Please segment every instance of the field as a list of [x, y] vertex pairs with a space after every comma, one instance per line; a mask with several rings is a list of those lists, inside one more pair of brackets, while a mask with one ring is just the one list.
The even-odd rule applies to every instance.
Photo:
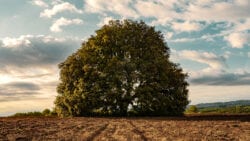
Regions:
[[128, 141], [134, 140], [138, 141], [153, 140], [157, 141], [172, 140], [183, 140], [188, 141], [203, 140], [214, 141], [233, 140], [250, 141], [250, 115], [220, 115], [192, 116], [193, 115], [185, 117], [157, 117], [151, 118], [147, 117], [139, 118], [90, 118], [83, 117], [73, 118], [52, 118], [47, 117], [21, 118], [0, 118], [0, 140], [57, 140], [61, 141], [72, 140], [93, 140], [97, 141], [101, 140], [106, 141], [106, 140], [115, 141], [115, 140]]

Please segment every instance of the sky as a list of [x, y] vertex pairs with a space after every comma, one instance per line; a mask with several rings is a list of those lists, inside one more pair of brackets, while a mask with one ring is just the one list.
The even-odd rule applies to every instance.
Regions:
[[95, 35], [95, 31], [112, 19], [123, 20], [121, 19], [144, 20], [149, 26], [154, 26], [157, 31], [161, 31], [171, 51], [170, 57], [171, 61], [178, 63], [189, 76], [188, 81], [190, 85], [188, 88], [190, 104], [248, 99], [250, 98], [250, 0], [244, 0], [137, 0], [31, 0], [0, 0], [0, 116], [10, 115], [17, 112], [23, 112], [39, 110], [54, 107], [53, 103], [57, 94], [56, 87], [59, 82], [59, 73], [58, 64], [63, 61], [80, 47], [82, 42], [87, 40], [91, 35]]

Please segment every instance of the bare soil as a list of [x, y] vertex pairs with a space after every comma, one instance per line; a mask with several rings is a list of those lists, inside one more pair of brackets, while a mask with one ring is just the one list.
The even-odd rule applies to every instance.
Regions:
[[51, 118], [47, 117], [21, 118], [0, 118], [0, 141], [10, 140], [11, 141], [47, 140], [58, 141], [88, 141], [92, 140], [97, 141], [149, 141], [167, 141], [171, 140], [178, 141], [218, 141], [230, 140], [235, 141], [250, 141], [250, 115], [209, 115], [203, 116], [191, 115], [184, 117], [158, 117], [150, 118], [152, 117], [122, 118], [88, 118], [84, 117], [74, 118]]

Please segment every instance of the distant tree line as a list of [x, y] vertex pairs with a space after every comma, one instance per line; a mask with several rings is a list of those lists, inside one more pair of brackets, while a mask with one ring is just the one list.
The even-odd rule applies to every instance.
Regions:
[[41, 113], [40, 111], [28, 112], [16, 113], [10, 116], [11, 117], [33, 117], [48, 116], [57, 116], [57, 114], [54, 110], [46, 109], [48, 108], [44, 109]]
[[[208, 113], [215, 114], [246, 114], [250, 113], [250, 105], [240, 105], [225, 107], [212, 107], [200, 108], [195, 105], [191, 105], [186, 109], [185, 114], [210, 114]], [[10, 117], [44, 117], [58, 116], [58, 115], [54, 109], [52, 110], [48, 109], [44, 109], [42, 112], [36, 111], [32, 112], [20, 113], [16, 113]]]
[[250, 105], [240, 105], [224, 107], [209, 107], [197, 108], [197, 106], [193, 105], [189, 106], [186, 110], [185, 113], [189, 114], [192, 113], [190, 114], [197, 113], [201, 114], [210, 113], [214, 113], [217, 114], [215, 113], [223, 114], [221, 113], [225, 114], [223, 113], [233, 114], [250, 113]]

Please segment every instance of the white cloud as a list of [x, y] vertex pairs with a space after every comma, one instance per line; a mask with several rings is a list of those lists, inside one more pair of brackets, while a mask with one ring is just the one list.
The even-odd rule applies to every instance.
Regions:
[[106, 17], [102, 19], [100, 23], [97, 24], [97, 26], [101, 27], [102, 26], [108, 24], [110, 20], [114, 20], [114, 18], [112, 17]]
[[127, 18], [130, 17], [138, 17], [138, 16], [135, 10], [131, 8], [130, 4], [132, 3], [132, 0], [111, 0], [107, 1], [103, 0], [86, 0], [85, 3], [85, 8], [87, 12], [89, 12], [103, 14], [110, 12], [114, 13]]
[[214, 41], [213, 38], [220, 37], [228, 35], [228, 33], [221, 33], [217, 34], [207, 34], [200, 36], [202, 37], [190, 38], [185, 38], [187, 37], [179, 38], [175, 38], [167, 41], [170, 42], [176, 43], [187, 42], [193, 42], [199, 40], [204, 40], [209, 42], [213, 42]]
[[31, 2], [35, 5], [42, 7], [48, 7], [48, 4], [46, 3], [42, 0], [34, 0]]
[[[250, 15], [249, 11], [250, 7], [248, 0], [239, 0], [227, 2], [223, 1], [219, 1], [203, 0], [193, 1], [159, 0], [146, 0], [142, 1], [126, 0], [121, 1], [115, 0], [108, 1], [98, 0], [85, 0], [85, 10], [88, 12], [102, 14], [106, 16], [110, 14], [110, 13], [118, 15], [125, 18], [129, 17], [136, 18], [152, 18], [151, 25], [164, 25], [171, 26], [171, 22], [177, 22], [174, 28], [180, 31], [196, 31], [202, 29], [204, 26], [200, 22], [210, 23], [223, 22], [229, 23], [230, 26], [231, 23], [240, 24], [239, 20], [240, 21], [244, 21], [245, 19], [249, 19]], [[242, 28], [248, 28], [249, 30], [248, 22], [246, 21]], [[178, 23], [179, 20], [184, 20], [184, 23]]]
[[169, 22], [179, 17], [179, 14], [174, 11], [173, 8], [175, 2], [173, 1], [157, 1], [159, 2], [153, 1], [137, 1], [134, 6], [135, 8], [138, 12], [140, 16], [145, 17], [152, 17], [157, 19], [150, 24], [156, 25], [161, 24], [159, 25], [164, 25]]
[[20, 46], [24, 45], [22, 46], [29, 46], [31, 42], [26, 38], [28, 36], [21, 36], [18, 38], [14, 38], [6, 37], [2, 39], [3, 47], [9, 47], [11, 48]]
[[51, 31], [54, 32], [61, 32], [62, 30], [61, 28], [62, 26], [75, 25], [83, 24], [83, 21], [80, 19], [68, 19], [61, 17], [60, 19], [56, 20], [50, 28]]
[[188, 4], [190, 5], [186, 7], [186, 11], [183, 16], [184, 19], [188, 20], [207, 21], [209, 22], [218, 21], [216, 22], [221, 21], [236, 22], [243, 19], [248, 18], [249, 18], [250, 14], [249, 11], [250, 5], [248, 1], [249, 0], [240, 0], [243, 1], [248, 4], [243, 4], [236, 1], [232, 2], [223, 2], [217, 1], [219, 2], [213, 1], [214, 2], [211, 1], [204, 5], [205, 4], [201, 4], [196, 1], [193, 1]]
[[214, 70], [218, 71], [222, 70], [227, 66], [225, 62], [225, 58], [222, 56], [217, 56], [216, 54], [208, 52], [200, 52], [192, 50], [184, 50], [180, 52], [179, 51], [178, 56], [182, 58], [182, 59], [186, 59], [201, 63], [207, 64], [209, 67], [203, 70], [206, 71]]
[[166, 40], [167, 39], [171, 39], [174, 33], [172, 32], [167, 32], [165, 35]]
[[[17, 69], [10, 69], [8, 68], [14, 66], [22, 68], [31, 67], [42, 66], [50, 64], [57, 63], [64, 59], [68, 55], [69, 51], [70, 53], [80, 45], [81, 43], [80, 39], [64, 38], [56, 38], [51, 36], [37, 35], [38, 36], [30, 35], [23, 35], [17, 38], [11, 38], [7, 37], [0, 40], [0, 73], [7, 69], [6, 73], [10, 73], [13, 72], [14, 74]], [[28, 72], [31, 73], [33, 72]]]
[[179, 43], [182, 42], [191, 42], [201, 39], [199, 38], [176, 38], [178, 39], [172, 39], [167, 41], [170, 42]]
[[176, 22], [175, 21], [172, 25], [172, 28], [177, 31], [185, 32], [198, 31], [202, 29], [203, 27], [203, 25], [199, 23], [187, 21], [182, 23]]
[[168, 7], [163, 8], [165, 7], [162, 4], [156, 3], [152, 1], [138, 1], [135, 6], [136, 10], [140, 13], [141, 16], [148, 17], [153, 17], [157, 16], [158, 17], [162, 17], [162, 18], [166, 16], [165, 10], [166, 12], [168, 9]]
[[230, 34], [224, 38], [224, 39], [228, 41], [230, 45], [234, 48], [242, 48], [244, 45], [249, 43], [250, 41], [250, 34], [248, 33], [233, 33], [231, 34]]
[[222, 56], [209, 52], [200, 52], [192, 50], [186, 50], [180, 51], [178, 52], [174, 50], [174, 51], [171, 50], [174, 56], [174, 59], [179, 60], [190, 60], [196, 62], [197, 62], [208, 65], [209, 66], [202, 68], [197, 69], [199, 70], [193, 70], [193, 68], [190, 70], [186, 70], [189, 74], [189, 82], [195, 85], [209, 85], [234, 86], [238, 86], [249, 85], [250, 83], [250, 73], [247, 71], [243, 69], [238, 70], [233, 72], [229, 72], [225, 69], [227, 68], [226, 60], [231, 54], [231, 52], [226, 51], [224, 55]]
[[57, 5], [53, 5], [55, 6], [51, 9], [45, 9], [41, 14], [40, 12], [40, 17], [45, 17], [50, 18], [58, 13], [65, 11], [68, 11], [74, 13], [82, 13], [82, 10], [77, 9], [75, 6], [67, 2], [62, 3]]
[[236, 23], [237, 22], [244, 19], [249, 18], [250, 14], [249, 12], [250, 6], [248, 0], [242, 0], [230, 2], [214, 1], [207, 0], [191, 1], [173, 1], [175, 0], [167, 1], [161, 0], [157, 1], [151, 0], [144, 1], [139, 1], [135, 2], [134, 7], [138, 12], [139, 16], [145, 17], [149, 18], [150, 17], [157, 19], [153, 21], [153, 24], [158, 24], [165, 25], [169, 24], [173, 21], [183, 20], [186, 21], [204, 21], [209, 23], [214, 22], [221, 22], [223, 21]]

